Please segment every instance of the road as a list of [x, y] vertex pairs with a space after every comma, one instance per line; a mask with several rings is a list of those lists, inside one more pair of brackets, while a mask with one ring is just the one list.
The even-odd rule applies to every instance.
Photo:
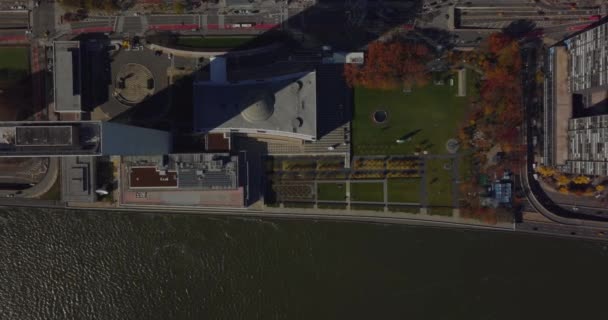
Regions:
[[43, 37], [47, 30], [51, 35], [55, 32], [56, 18], [55, 2], [48, 0], [42, 0], [37, 8], [32, 9], [33, 24], [32, 29], [33, 35], [36, 37]]

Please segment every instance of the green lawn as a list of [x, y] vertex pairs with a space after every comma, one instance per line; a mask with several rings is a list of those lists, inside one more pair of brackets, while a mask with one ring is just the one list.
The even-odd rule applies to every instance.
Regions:
[[[448, 139], [456, 137], [459, 124], [463, 119], [467, 110], [469, 98], [476, 91], [474, 87], [478, 77], [471, 71], [467, 72], [468, 97], [456, 97], [458, 85], [456, 75], [453, 87], [448, 84], [439, 86], [431, 84], [421, 88], [414, 88], [411, 93], [405, 93], [400, 90], [372, 90], [361, 88], [355, 88], [355, 107], [353, 124], [353, 147], [355, 155], [371, 155], [412, 154], [418, 145], [433, 154], [441, 154], [446, 153], [445, 144]], [[385, 110], [388, 114], [388, 120], [382, 124], [373, 123], [372, 114], [377, 110]], [[411, 134], [411, 140], [398, 145], [395, 140]]]
[[20, 80], [28, 74], [30, 69], [29, 62], [29, 47], [0, 47], [0, 81], [9, 81], [11, 82]]
[[317, 191], [318, 195], [318, 200], [326, 200], [341, 201], [345, 201], [346, 194], [345, 185], [344, 183], [318, 183], [318, 187]]
[[351, 201], [375, 201], [380, 202], [384, 201], [383, 183], [360, 183], [351, 182]]
[[411, 179], [394, 179], [388, 180], [388, 201], [393, 202], [420, 203], [420, 194], [421, 178], [413, 178]]
[[232, 48], [244, 45], [248, 42], [255, 38], [254, 37], [246, 36], [235, 36], [233, 37], [180, 37], [177, 42], [178, 45], [187, 47], [198, 48]]
[[427, 162], [427, 169], [425, 174], [427, 175], [427, 189], [429, 204], [431, 206], [446, 206], [453, 207], [452, 186], [452, 169], [447, 170], [443, 168], [445, 164], [453, 165], [453, 164], [451, 159], [429, 159]]

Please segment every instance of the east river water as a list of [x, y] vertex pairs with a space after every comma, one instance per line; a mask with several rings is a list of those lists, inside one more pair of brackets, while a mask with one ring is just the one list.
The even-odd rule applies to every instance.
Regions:
[[422, 319], [605, 319], [608, 312], [608, 244], [510, 233], [472, 231], [393, 225], [297, 220], [269, 220], [173, 214], [120, 213], [35, 209], [0, 209], [0, 319]]

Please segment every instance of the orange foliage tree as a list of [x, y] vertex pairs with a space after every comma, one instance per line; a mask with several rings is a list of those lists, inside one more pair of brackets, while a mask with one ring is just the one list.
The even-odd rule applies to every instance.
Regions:
[[345, 78], [349, 86], [360, 86], [373, 89], [393, 89], [404, 87], [421, 86], [428, 83], [430, 79], [430, 75], [427, 71], [426, 64], [430, 59], [430, 52], [428, 47], [422, 44], [414, 44], [401, 41], [394, 41], [388, 42], [374, 41], [368, 47], [366, 61], [364, 65], [360, 66], [352, 64], [346, 64], [344, 72]]

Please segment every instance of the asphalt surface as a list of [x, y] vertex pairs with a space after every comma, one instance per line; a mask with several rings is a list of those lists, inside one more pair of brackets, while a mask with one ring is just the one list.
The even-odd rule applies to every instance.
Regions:
[[136, 34], [140, 34], [145, 31], [143, 28], [142, 17], [129, 16], [127, 17], [120, 17], [123, 19], [122, 28], [122, 29], [116, 31], [120, 33]]
[[54, 33], [55, 29], [55, 5], [53, 1], [47, 0], [43, 0], [37, 8], [32, 9], [33, 21], [32, 31], [35, 37], [42, 37], [47, 30], [50, 34]]

